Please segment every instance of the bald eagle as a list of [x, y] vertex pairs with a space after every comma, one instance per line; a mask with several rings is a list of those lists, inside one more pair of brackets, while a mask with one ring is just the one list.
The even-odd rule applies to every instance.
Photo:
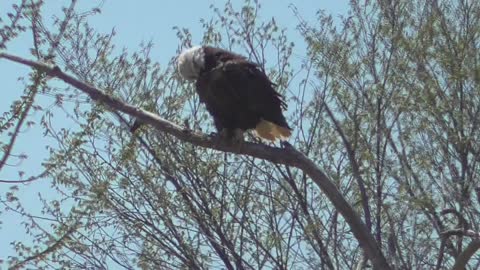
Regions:
[[281, 111], [288, 107], [282, 96], [274, 89], [274, 85], [258, 65], [239, 55], [223, 49], [207, 46], [196, 46], [186, 50], [179, 55], [177, 65], [181, 76], [189, 81], [195, 82], [195, 88], [201, 102], [205, 104], [208, 112], [213, 118], [214, 124], [218, 132], [225, 135], [229, 138], [233, 138], [247, 130], [255, 130], [258, 136], [267, 140], [274, 141], [278, 139], [284, 140], [291, 135], [291, 129]]

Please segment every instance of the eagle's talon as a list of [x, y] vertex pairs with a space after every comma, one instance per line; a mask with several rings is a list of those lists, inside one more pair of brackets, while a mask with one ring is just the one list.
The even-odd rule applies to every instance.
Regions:
[[244, 134], [243, 136], [244, 131], [238, 128], [233, 130], [231, 138], [232, 142], [236, 144], [240, 144], [244, 142]]
[[287, 141], [280, 141], [281, 146], [284, 148], [292, 148], [292, 145]]
[[228, 129], [223, 129], [219, 132], [218, 136], [220, 139], [227, 140], [229, 137], [229, 133]]

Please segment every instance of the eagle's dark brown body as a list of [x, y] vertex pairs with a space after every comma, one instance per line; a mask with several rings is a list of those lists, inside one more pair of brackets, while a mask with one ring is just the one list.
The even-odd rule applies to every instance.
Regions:
[[249, 61], [243, 57], [222, 49], [211, 47], [203, 47], [204, 64], [196, 80], [196, 89], [201, 101], [205, 104], [208, 111], [213, 117], [215, 126], [218, 131], [239, 129], [244, 130], [255, 129], [260, 137], [270, 140], [290, 137], [291, 131], [281, 110], [286, 108], [286, 104], [280, 94], [274, 89], [274, 85], [258, 65]]

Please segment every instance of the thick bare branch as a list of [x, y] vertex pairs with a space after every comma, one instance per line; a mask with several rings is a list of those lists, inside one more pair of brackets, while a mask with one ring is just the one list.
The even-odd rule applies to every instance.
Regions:
[[160, 132], [167, 133], [183, 141], [191, 143], [195, 145], [226, 152], [246, 155], [270, 161], [274, 163], [287, 165], [299, 168], [304, 171], [329, 199], [337, 210], [341, 213], [349, 225], [351, 230], [368, 257], [372, 262], [374, 269], [390, 269], [390, 268], [380, 248], [367, 228], [358, 215], [333, 183], [313, 161], [287, 143], [284, 148], [271, 147], [266, 145], [246, 142], [240, 147], [210, 137], [206, 135], [187, 130], [156, 115], [147, 111], [134, 107], [106, 94], [99, 89], [81, 81], [63, 72], [57, 67], [52, 67], [43, 63], [32, 61], [8, 54], [4, 53], [0, 53], [0, 58], [4, 58], [36, 69], [40, 71], [45, 72], [51, 77], [55, 77], [89, 95], [92, 100], [99, 102], [107, 106], [113, 110], [120, 111], [138, 119], [142, 122], [150, 125]]
[[453, 270], [459, 270], [466, 269], [466, 266], [471, 257], [480, 249], [480, 239], [474, 239], [459, 255], [456, 259], [455, 263], [452, 269]]

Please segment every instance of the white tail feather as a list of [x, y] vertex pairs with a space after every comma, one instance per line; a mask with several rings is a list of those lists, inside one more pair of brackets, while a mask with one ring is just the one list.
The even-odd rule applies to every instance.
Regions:
[[255, 129], [255, 130], [258, 136], [262, 138], [267, 140], [274, 141], [277, 139], [282, 140], [286, 140], [287, 138], [291, 136], [291, 130], [287, 128], [278, 125], [269, 121], [262, 119], [259, 124], [258, 123]]

